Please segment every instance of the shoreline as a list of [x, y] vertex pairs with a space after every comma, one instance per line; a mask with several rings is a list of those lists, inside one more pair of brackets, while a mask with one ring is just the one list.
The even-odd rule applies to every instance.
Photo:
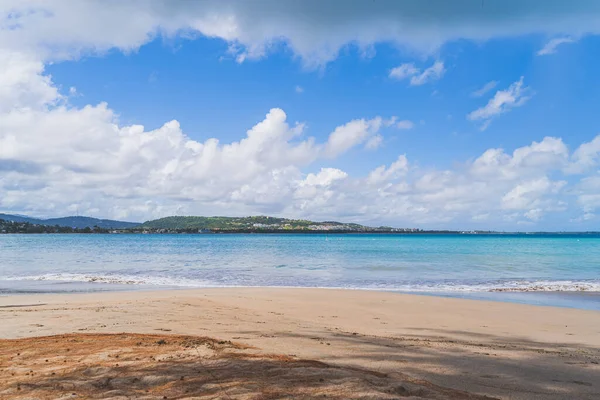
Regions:
[[444, 388], [497, 398], [528, 399], [596, 398], [600, 393], [600, 312], [487, 301], [357, 290], [289, 289], [272, 288], [197, 289], [69, 294], [14, 295], [0, 297], [0, 339], [29, 338], [33, 340], [48, 335], [75, 334], [107, 335], [115, 333], [207, 336], [220, 341], [230, 341], [251, 347], [260, 354], [277, 354], [296, 360], [313, 360], [340, 368], [354, 368], [388, 374], [400, 374]]
[[[209, 286], [203, 287], [130, 283], [95, 282], [77, 281], [56, 281], [41, 279], [39, 280], [16, 280], [0, 281], [0, 297], [13, 296], [29, 296], [63, 294], [108, 293], [137, 292], [172, 291], [202, 290], [209, 289], [246, 289], [325, 290], [360, 291], [389, 293], [405, 295], [430, 296], [440, 298], [470, 299], [470, 300], [532, 305], [538, 306], [600, 311], [600, 291], [584, 290], [558, 290], [554, 291], [538, 290], [518, 290], [458, 291], [438, 291], [351, 287], [314, 287], [292, 286]], [[1, 284], [13, 285], [19, 288], [6, 288], [4, 293]], [[49, 286], [56, 286], [64, 288], [63, 290], [55, 289], [45, 289]]]

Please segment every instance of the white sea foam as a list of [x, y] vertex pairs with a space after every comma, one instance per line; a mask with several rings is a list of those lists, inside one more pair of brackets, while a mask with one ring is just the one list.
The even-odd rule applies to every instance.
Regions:
[[580, 292], [584, 291], [589, 292], [600, 292], [600, 281], [582, 281], [560, 280], [555, 281], [549, 280], [532, 281], [525, 280], [521, 281], [508, 281], [488, 283], [480, 283], [466, 284], [462, 283], [450, 284], [446, 283], [440, 284], [408, 285], [405, 289], [416, 292]]
[[0, 277], [0, 280], [15, 281], [42, 281], [65, 282], [97, 283], [108, 284], [137, 285], [165, 286], [186, 287], [214, 287], [219, 286], [204, 281], [192, 279], [151, 276], [113, 275], [81, 274], [67, 273], [54, 273], [50, 274], [46, 274], [26, 276], [22, 276]]
[[[462, 282], [446, 282], [387, 284], [374, 285], [318, 286], [322, 288], [399, 291], [433, 293], [438, 292], [600, 292], [600, 280], [515, 280], [511, 281], [483, 282], [466, 283]], [[0, 281], [37, 281], [94, 283], [107, 284], [161, 286], [197, 288], [222, 287], [265, 287], [269, 286], [286, 287], [315, 287], [307, 285], [303, 286], [290, 284], [281, 285], [267, 284], [237, 284], [233, 282], [229, 284], [218, 283], [205, 280], [180, 277], [147, 276], [131, 275], [108, 275], [64, 273], [53, 273], [37, 275], [0, 277]]]

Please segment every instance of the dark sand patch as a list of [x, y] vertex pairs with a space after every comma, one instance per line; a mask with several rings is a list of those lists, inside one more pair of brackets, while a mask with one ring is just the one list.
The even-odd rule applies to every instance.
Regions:
[[489, 398], [437, 386], [423, 380], [414, 379], [400, 373], [385, 374], [364, 369], [335, 366], [317, 361], [299, 359], [283, 355], [264, 354], [249, 346], [205, 337], [157, 334], [69, 334], [0, 341], [0, 399], [56, 399], [79, 398], [102, 399], [299, 399], [329, 398], [338, 399], [478, 399]]

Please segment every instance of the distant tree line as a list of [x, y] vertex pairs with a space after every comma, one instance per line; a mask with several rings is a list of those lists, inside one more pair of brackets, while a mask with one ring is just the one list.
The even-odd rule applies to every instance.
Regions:
[[109, 233], [108, 229], [97, 227], [99, 226], [81, 228], [77, 228], [55, 225], [48, 225], [34, 224], [27, 222], [17, 222], [0, 219], [0, 234], [3, 233], [7, 234], [12, 233], [90, 233]]
[[[275, 229], [268, 227], [262, 227], [258, 228], [241, 224], [207, 228], [186, 227], [170, 228], [155, 228], [144, 226], [126, 229], [108, 229], [95, 226], [82, 228], [54, 225], [48, 225], [36, 224], [28, 222], [17, 222], [0, 219], [0, 234], [41, 234], [80, 233], [84, 234], [103, 233], [112, 233], [133, 234], [137, 233], [160, 234], [200, 234], [205, 233], [209, 234], [254, 233], [272, 233], [276, 234], [287, 233], [309, 234], [314, 233], [329, 234], [373, 233], [387, 233], [391, 234], [406, 233], [412, 234], [427, 233], [437, 233], [441, 234], [460, 233], [455, 231], [427, 231], [417, 230], [407, 231], [393, 230], [387, 227], [372, 228], [354, 224], [352, 224], [352, 230], [331, 228], [325, 231], [311, 229], [303, 223], [283, 229]], [[294, 220], [279, 220], [285, 222]]]

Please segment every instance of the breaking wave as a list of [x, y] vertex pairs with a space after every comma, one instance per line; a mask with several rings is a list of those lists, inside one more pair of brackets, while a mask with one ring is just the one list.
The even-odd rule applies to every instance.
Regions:
[[236, 284], [232, 282], [225, 284], [200, 279], [179, 277], [124, 275], [115, 274], [111, 275], [62, 273], [36, 275], [0, 277], [0, 280], [9, 281], [36, 281], [89, 283], [123, 285], [138, 285], [187, 288], [245, 287], [315, 287], [335, 289], [350, 289], [396, 291], [433, 293], [438, 292], [600, 292], [600, 280], [520, 280], [485, 282], [431, 282], [383, 284], [357, 284], [342, 286], [313, 286], [304, 284], [270, 284], [266, 282], [256, 282], [256, 284]]

